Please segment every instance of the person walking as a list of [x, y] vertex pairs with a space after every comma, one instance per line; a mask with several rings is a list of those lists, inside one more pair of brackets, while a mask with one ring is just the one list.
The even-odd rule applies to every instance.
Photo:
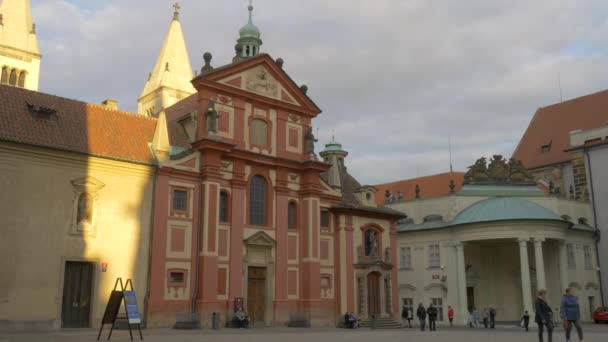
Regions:
[[420, 330], [423, 331], [425, 330], [425, 325], [427, 313], [422, 303], [419, 303], [419, 305], [417, 309], [417, 316], [419, 320], [420, 326]]
[[452, 307], [450, 306], [448, 306], [448, 317], [450, 325], [450, 327], [453, 327], [454, 311]]
[[573, 288], [568, 287], [570, 288], [566, 288], [565, 293], [562, 298], [560, 308], [561, 317], [564, 323], [565, 330], [566, 334], [566, 338], [567, 342], [571, 342], [571, 331], [573, 324], [576, 328], [577, 332], [579, 341], [583, 341], [583, 332], [580, 323], [580, 309], [578, 301], [578, 297], [575, 296]]
[[430, 304], [427, 310], [428, 317], [429, 321], [429, 331], [436, 331], [436, 321], [438, 312], [436, 308], [432, 305], [434, 304]]
[[495, 328], [496, 316], [496, 309], [493, 307], [495, 306], [490, 306], [489, 310], [490, 328], [494, 329]]
[[405, 323], [407, 319], [408, 308], [403, 304], [401, 313], [402, 323], [403, 327], [405, 327]]
[[538, 334], [539, 342], [543, 342], [543, 331], [545, 327], [547, 331], [548, 342], [552, 342], [553, 322], [553, 313], [551, 307], [547, 304], [546, 297], [546, 289], [542, 289], [538, 291], [538, 296], [535, 302], [535, 321], [538, 326]]
[[480, 321], [480, 313], [478, 309], [474, 307], [473, 308], [472, 314], [473, 318], [473, 324], [475, 328], [479, 327]]
[[525, 310], [523, 315], [521, 319], [521, 323], [524, 328], [525, 328], [526, 332], [530, 331], [529, 330], [529, 326], [530, 316], [527, 310]]
[[487, 329], [489, 325], [489, 312], [488, 308], [483, 308], [482, 311], [482, 319], [484, 327], [485, 328]]

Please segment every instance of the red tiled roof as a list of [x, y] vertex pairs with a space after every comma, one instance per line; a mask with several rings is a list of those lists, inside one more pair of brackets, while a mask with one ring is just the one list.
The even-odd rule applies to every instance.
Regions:
[[[157, 120], [132, 113], [109, 109], [101, 106], [10, 86], [0, 85], [0, 140], [8, 141], [80, 153], [150, 164], [155, 160], [148, 144], [153, 138]], [[53, 111], [49, 118], [38, 117], [36, 110], [31, 109], [32, 106], [44, 107]]]
[[[566, 151], [570, 146], [570, 132], [578, 129], [587, 130], [608, 124], [608, 90], [603, 91], [570, 100], [538, 109], [536, 112], [513, 154], [513, 158], [520, 160], [525, 167], [529, 169], [570, 161], [572, 155]], [[549, 151], [543, 152], [542, 145], [550, 145]]]
[[373, 186], [377, 189], [376, 195], [376, 203], [381, 204], [385, 204], [385, 193], [387, 189], [393, 194], [397, 195], [398, 192], [402, 192], [403, 196], [403, 200], [411, 200], [415, 199], [415, 188], [418, 183], [420, 190], [420, 198], [426, 198], [440, 196], [449, 194], [450, 190], [449, 186], [450, 180], [454, 181], [455, 188], [454, 191], [457, 192], [462, 188], [464, 180], [464, 172], [445, 173], [439, 174], [404, 180], [376, 185]]

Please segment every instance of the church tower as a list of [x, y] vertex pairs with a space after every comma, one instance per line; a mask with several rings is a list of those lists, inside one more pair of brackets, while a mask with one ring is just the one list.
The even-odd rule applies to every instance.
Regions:
[[195, 93], [195, 89], [190, 82], [193, 77], [192, 69], [182, 30], [181, 24], [179, 20], [179, 3], [174, 5], [175, 10], [173, 18], [153, 70], [150, 74], [138, 101], [138, 112], [141, 114], [156, 117], [161, 111], [188, 96]]
[[341, 144], [335, 140], [335, 136], [332, 136], [332, 140], [325, 145], [325, 149], [319, 153], [322, 158], [323, 158], [324, 162], [331, 164], [331, 168], [329, 169], [328, 174], [327, 180], [330, 186], [334, 188], [341, 188], [342, 184], [342, 175], [345, 168], [344, 164], [344, 160], [348, 154], [348, 152], [344, 151]]
[[253, 24], [252, 19], [252, 13], [253, 9], [252, 0], [250, 0], [248, 8], [249, 16], [248, 23], [242, 27], [239, 31], [239, 38], [235, 47], [236, 53], [235, 57], [233, 58], [233, 62], [236, 62], [246, 58], [255, 56], [259, 54], [262, 43], [260, 30]]
[[33, 90], [38, 90], [40, 63], [41, 57], [36, 37], [35, 26], [32, 19], [29, 0], [2, 0], [0, 6], [0, 84], [6, 84]]

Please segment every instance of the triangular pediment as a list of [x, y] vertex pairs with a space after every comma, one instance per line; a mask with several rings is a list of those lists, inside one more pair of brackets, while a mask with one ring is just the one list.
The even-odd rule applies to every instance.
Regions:
[[262, 246], [271, 247], [275, 245], [275, 240], [266, 233], [262, 231], [258, 231], [258, 232], [254, 234], [248, 238], [244, 240], [246, 246], [247, 245], [251, 245]]
[[285, 72], [267, 55], [260, 55], [260, 56], [215, 70], [205, 75], [201, 76], [202, 79], [213, 81], [227, 86], [275, 100], [281, 101], [288, 105], [300, 107], [308, 111], [318, 114], [320, 110], [314, 103]]

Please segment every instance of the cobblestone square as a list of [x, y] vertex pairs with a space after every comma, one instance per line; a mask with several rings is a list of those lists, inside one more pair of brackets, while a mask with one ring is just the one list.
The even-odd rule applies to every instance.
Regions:
[[[175, 341], [184, 342], [229, 342], [246, 340], [246, 342], [307, 342], [311, 341], [318, 342], [383, 342], [404, 341], [427, 342], [465, 342], [473, 341], [496, 342], [532, 342], [537, 341], [537, 331], [534, 327], [527, 333], [517, 327], [505, 326], [500, 326], [495, 329], [478, 329], [438, 327], [437, 331], [433, 332], [410, 329], [379, 330], [363, 329], [348, 330], [344, 329], [323, 328], [314, 329], [285, 328], [233, 329], [211, 330], [190, 330], [150, 329], [144, 330], [144, 341], [155, 342]], [[97, 330], [91, 329], [80, 329], [78, 330], [66, 330], [50, 333], [0, 333], [0, 342], [75, 342], [96, 341]], [[608, 340], [608, 325], [585, 325], [584, 330], [585, 335], [584, 341], [591, 342], [603, 342]], [[128, 331], [124, 330], [113, 331], [112, 341], [129, 341]], [[566, 342], [563, 329], [559, 328], [554, 333], [553, 342]], [[105, 330], [100, 341], [106, 341], [108, 330]], [[134, 342], [139, 340], [134, 333]], [[578, 341], [575, 337], [571, 341]]]

